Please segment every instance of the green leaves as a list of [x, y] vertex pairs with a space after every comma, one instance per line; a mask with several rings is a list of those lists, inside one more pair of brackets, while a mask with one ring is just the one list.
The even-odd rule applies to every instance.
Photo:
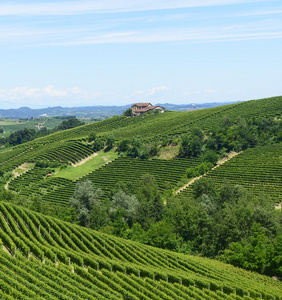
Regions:
[[100, 204], [98, 199], [102, 194], [102, 190], [100, 189], [96, 189], [92, 182], [88, 180], [81, 182], [76, 183], [76, 188], [72, 197], [70, 198], [69, 203], [70, 206], [75, 208], [76, 210], [77, 217], [80, 223], [80, 224], [84, 226], [89, 224], [89, 216], [91, 208], [95, 205], [99, 205]]

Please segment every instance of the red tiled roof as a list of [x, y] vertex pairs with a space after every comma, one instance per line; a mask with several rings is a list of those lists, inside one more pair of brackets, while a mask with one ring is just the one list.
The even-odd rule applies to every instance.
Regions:
[[133, 106], [131, 107], [136, 106], [142, 107], [151, 105], [151, 103], [136, 103], [132, 105]]
[[151, 106], [149, 107], [143, 108], [137, 111], [140, 112], [146, 112], [155, 108], [157, 107], [155, 106]]

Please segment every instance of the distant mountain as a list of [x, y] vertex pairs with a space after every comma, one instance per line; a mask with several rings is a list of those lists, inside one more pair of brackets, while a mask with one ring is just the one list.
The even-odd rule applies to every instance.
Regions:
[[188, 104], [172, 104], [168, 103], [162, 104], [155, 104], [157, 105], [164, 106], [167, 110], [178, 111], [186, 111], [202, 109], [209, 108], [226, 105], [236, 103], [240, 101], [235, 101], [237, 102], [216, 102], [210, 103], [194, 104], [196, 103]]
[[[66, 116], [70, 115], [75, 116], [79, 118], [91, 118], [100, 117], [104, 118], [109, 117], [116, 115], [121, 115], [124, 111], [132, 105], [128, 105], [120, 106], [96, 106], [74, 107], [64, 107], [58, 106], [39, 109], [32, 109], [28, 107], [23, 107], [16, 109], [0, 109], [0, 117], [5, 118], [26, 118], [48, 116], [52, 117], [55, 116]], [[156, 104], [163, 106], [168, 110], [179, 111], [185, 111], [201, 109], [208, 108], [230, 104], [236, 102], [228, 102], [220, 103], [214, 102], [216, 103], [190, 104], [181, 104], [179, 105], [166, 103], [164, 104]]]

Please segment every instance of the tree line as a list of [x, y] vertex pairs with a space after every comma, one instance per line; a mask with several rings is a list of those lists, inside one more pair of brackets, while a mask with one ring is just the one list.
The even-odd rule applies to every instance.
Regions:
[[282, 276], [281, 264], [282, 258], [282, 212], [274, 209], [271, 199], [265, 195], [254, 196], [242, 186], [230, 185], [227, 181], [220, 190], [216, 191], [211, 180], [207, 179], [199, 179], [193, 186], [193, 196], [189, 198], [182, 196], [164, 197], [159, 191], [153, 175], [146, 174], [141, 179], [137, 186], [133, 187], [128, 184], [119, 183], [113, 191], [109, 201], [98, 201], [103, 191], [95, 188], [90, 181], [77, 183], [76, 189], [69, 202], [70, 208], [73, 208], [73, 220], [79, 224], [85, 226], [121, 237], [134, 240], [145, 244], [188, 254], [202, 255], [206, 257], [215, 258], [237, 266], [271, 276]]
[[86, 124], [75, 117], [72, 117], [67, 120], [65, 120], [60, 124], [56, 127], [52, 129], [48, 129], [45, 127], [39, 130], [25, 128], [21, 130], [16, 131], [12, 133], [7, 137], [1, 137], [0, 140], [0, 144], [4, 145], [7, 147], [11, 146], [15, 146], [26, 142], [31, 141], [37, 138], [45, 136], [55, 132], [65, 130], [79, 126]]

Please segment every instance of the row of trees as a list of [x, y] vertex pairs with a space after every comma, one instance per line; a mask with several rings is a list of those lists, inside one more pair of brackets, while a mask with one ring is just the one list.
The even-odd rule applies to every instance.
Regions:
[[224, 117], [223, 124], [221, 128], [213, 130], [204, 133], [200, 128], [193, 128], [189, 134], [184, 134], [181, 138], [180, 156], [187, 157], [196, 157], [204, 154], [208, 150], [212, 150], [219, 154], [221, 154], [225, 152], [234, 151], [238, 152], [245, 149], [255, 147], [258, 145], [265, 145], [282, 141], [282, 122], [271, 117], [259, 118], [254, 117], [247, 120], [245, 118], [239, 117], [235, 123], [232, 123], [228, 117]]
[[98, 199], [102, 191], [94, 188], [90, 181], [78, 183], [74, 196], [70, 200], [70, 206], [75, 209], [77, 222], [81, 225], [154, 246], [190, 254], [200, 254], [208, 257], [220, 259], [238, 266], [264, 274], [282, 276], [281, 264], [282, 258], [282, 212], [273, 209], [273, 204], [266, 195], [254, 196], [241, 186], [232, 186], [226, 183], [219, 192], [216, 192], [212, 182], [206, 179], [199, 179], [193, 186], [194, 197], [189, 199], [177, 196], [165, 198], [159, 193], [154, 177], [150, 175], [144, 175], [137, 187], [118, 183], [109, 200], [103, 202]]
[[163, 136], [156, 140], [149, 142], [144, 141], [141, 136], [136, 136], [132, 138], [125, 138], [118, 141], [111, 135], [107, 137], [97, 137], [94, 131], [89, 136], [88, 141], [93, 143], [95, 151], [99, 151], [106, 146], [110, 148], [116, 146], [119, 152], [132, 157], [138, 157], [143, 159], [147, 159], [153, 156], [157, 156], [160, 152], [160, 148], [168, 145], [177, 146], [179, 143], [179, 157], [197, 157], [201, 156], [205, 157], [209, 156], [209, 161], [213, 164], [227, 152], [233, 151], [237, 152], [252, 147], [259, 145], [265, 145], [271, 143], [276, 143], [282, 141], [282, 122], [271, 117], [263, 118], [251, 118], [247, 120], [240, 117], [232, 124], [228, 117], [224, 117], [223, 126], [219, 128], [209, 131], [205, 131], [196, 127], [191, 129], [189, 133], [184, 134], [180, 137], [169, 137]]

